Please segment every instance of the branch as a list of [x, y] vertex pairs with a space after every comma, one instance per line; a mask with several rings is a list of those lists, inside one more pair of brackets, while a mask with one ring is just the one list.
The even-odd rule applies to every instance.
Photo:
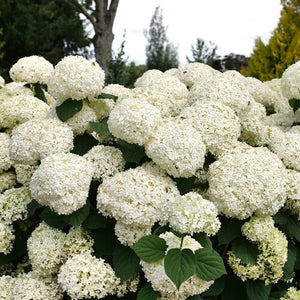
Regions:
[[63, 0], [63, 1], [74, 9], [78, 12], [83, 14], [91, 23], [93, 26], [95, 30], [96, 28], [96, 23], [94, 17], [90, 14], [88, 12], [83, 6], [79, 4], [77, 0]]

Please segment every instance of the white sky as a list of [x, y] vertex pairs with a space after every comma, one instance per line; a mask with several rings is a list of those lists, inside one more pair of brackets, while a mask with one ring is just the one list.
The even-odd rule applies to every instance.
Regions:
[[120, 0], [113, 29], [115, 36], [113, 48], [116, 53], [121, 44], [124, 31], [126, 29], [125, 44], [125, 56], [128, 57], [128, 62], [133, 61], [137, 64], [144, 64], [146, 60], [145, 52], [145, 48], [147, 41], [143, 33], [144, 29], [149, 29], [151, 19], [157, 6], [162, 7], [163, 23], [167, 28], [167, 36], [170, 42], [174, 43], [178, 48], [180, 64], [186, 63], [186, 54], [192, 59], [191, 49], [191, 45], [195, 44], [197, 38], [204, 39], [208, 45], [209, 40], [213, 42], [219, 47], [217, 53], [222, 56], [231, 53], [241, 54], [249, 56], [254, 46], [254, 41], [256, 37], [261, 37], [263, 41], [268, 41], [272, 31], [276, 28], [280, 17], [280, 13], [281, 9], [280, 0], [159, 0]]

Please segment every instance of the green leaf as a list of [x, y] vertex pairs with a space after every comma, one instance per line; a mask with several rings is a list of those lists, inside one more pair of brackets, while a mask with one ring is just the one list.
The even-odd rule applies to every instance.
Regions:
[[295, 244], [293, 242], [289, 241], [288, 246], [288, 258], [285, 264], [283, 269], [284, 273], [284, 279], [288, 281], [294, 277], [294, 269], [297, 257], [297, 248]]
[[156, 291], [155, 292], [150, 284], [149, 284], [147, 285], [146, 285], [142, 288], [139, 291], [137, 295], [137, 300], [155, 300], [159, 298], [160, 297], [160, 293]]
[[90, 209], [90, 204], [88, 200], [85, 205], [76, 211], [71, 214], [67, 215], [63, 215], [63, 219], [66, 223], [75, 227], [77, 227], [82, 224], [87, 217], [88, 217]]
[[197, 177], [192, 177], [188, 178], [173, 178], [177, 185], [177, 187], [181, 195], [183, 195], [191, 191], [194, 185], [196, 178]]
[[177, 248], [174, 248], [169, 250], [165, 258], [164, 263], [165, 274], [169, 277], [176, 286], [178, 291], [182, 283], [192, 276], [195, 272], [195, 256], [192, 250], [186, 249], [181, 250]]
[[83, 223], [82, 226], [87, 229], [91, 229], [106, 228], [106, 223], [107, 221], [105, 217], [101, 215], [97, 214], [92, 214], [88, 216]]
[[112, 228], [104, 228], [106, 229], [99, 228], [101, 229], [92, 230], [91, 233], [91, 237], [93, 238], [94, 242], [93, 249], [94, 247], [96, 257], [111, 256], [112, 256], [115, 245], [117, 241], [117, 239]]
[[138, 163], [137, 164], [146, 156], [144, 147], [140, 146], [136, 144], [132, 144], [120, 139], [117, 139], [117, 146], [121, 151], [125, 160], [128, 162], [134, 163]]
[[242, 282], [240, 278], [234, 275], [230, 275], [232, 276], [226, 276], [225, 279], [225, 286], [223, 291], [221, 295], [221, 299], [224, 300], [230, 300], [241, 299], [245, 300], [248, 299], [246, 292], [246, 288], [244, 283]]
[[125, 281], [133, 276], [141, 269], [139, 257], [136, 254], [130, 247], [126, 247], [120, 244], [117, 244], [114, 250], [113, 255], [113, 262], [114, 268], [116, 275], [120, 278], [122, 282]]
[[214, 283], [210, 286], [208, 290], [201, 294], [203, 296], [217, 296], [223, 292], [225, 283], [224, 276], [221, 277], [214, 281]]
[[297, 218], [297, 216], [293, 215], [289, 215], [288, 223], [286, 225], [288, 230], [291, 234], [292, 236], [296, 238], [299, 243], [300, 241], [300, 227], [299, 222]]
[[211, 240], [209, 238], [206, 233], [202, 232], [200, 233], [195, 233], [193, 236], [193, 238], [197, 240], [200, 243], [202, 247], [207, 248], [213, 248]]
[[33, 86], [34, 92], [34, 96], [39, 99], [46, 103], [47, 103], [47, 99], [46, 98], [43, 90], [39, 84], [38, 83], [34, 83]]
[[217, 233], [218, 241], [218, 245], [221, 245], [226, 244], [230, 242], [236, 238], [241, 235], [241, 226], [242, 226], [244, 222], [240, 220], [232, 218], [228, 218], [221, 216], [220, 219], [221, 223], [221, 227]]
[[132, 248], [140, 259], [148, 263], [155, 262], [165, 257], [165, 252], [167, 248], [167, 245], [165, 240], [155, 235], [149, 235], [142, 237], [139, 241], [132, 246]]
[[278, 224], [283, 225], [288, 223], [289, 221], [289, 215], [287, 213], [279, 212], [277, 214], [273, 216], [274, 221]]
[[271, 285], [265, 285], [264, 281], [258, 280], [247, 280], [246, 283], [246, 290], [249, 300], [268, 300], [271, 290]]
[[285, 234], [290, 237], [295, 237], [299, 242], [300, 240], [300, 229], [299, 222], [297, 218], [297, 216], [288, 214], [289, 213], [284, 212], [280, 212], [273, 216], [273, 217], [280, 230], [283, 230]]
[[223, 261], [221, 257], [215, 250], [208, 248], [203, 248], [196, 250], [195, 254], [196, 262], [196, 275], [202, 279], [206, 281], [215, 280], [220, 277], [224, 274], [226, 274], [226, 270]]
[[27, 218], [28, 218], [32, 217], [37, 210], [42, 207], [37, 201], [33, 199], [30, 203], [27, 204]]
[[118, 96], [117, 96], [110, 94], [106, 93], [102, 93], [95, 98], [100, 99], [111, 99], [115, 101], [118, 99]]
[[99, 134], [103, 135], [107, 137], [111, 137], [114, 136], [110, 133], [107, 122], [108, 121], [108, 117], [105, 118], [100, 121], [102, 122], [89, 122], [91, 128]]
[[83, 104], [82, 100], [73, 100], [70, 98], [66, 100], [62, 103], [62, 104], [56, 107], [56, 112], [59, 119], [64, 122], [72, 117], [77, 113], [81, 111]]
[[71, 152], [82, 156], [88, 152], [92, 147], [98, 145], [99, 143], [95, 138], [87, 133], [82, 134], [84, 135], [79, 135], [75, 137], [74, 142], [74, 147], [72, 151]]
[[48, 207], [45, 207], [41, 213], [40, 216], [49, 226], [60, 229], [64, 228], [67, 224], [64, 220], [64, 216], [63, 215], [59, 215], [57, 214]]
[[291, 107], [292, 107], [294, 112], [296, 112], [300, 107], [300, 99], [293, 98], [289, 100], [289, 103]]
[[232, 250], [237, 257], [240, 258], [243, 263], [247, 264], [256, 265], [257, 263], [257, 257], [260, 253], [257, 247], [257, 245], [252, 243], [245, 238], [239, 238], [232, 243]]
[[298, 246], [296, 249], [296, 259], [295, 266], [294, 266], [296, 270], [300, 270], [300, 249]]

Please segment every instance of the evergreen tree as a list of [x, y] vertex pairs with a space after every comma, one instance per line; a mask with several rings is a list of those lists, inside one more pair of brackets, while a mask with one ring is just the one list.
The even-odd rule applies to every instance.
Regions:
[[84, 49], [91, 43], [85, 32], [82, 21], [77, 13], [71, 10], [70, 7], [63, 2], [54, 0], [1, 0], [0, 5], [0, 10], [2, 14], [0, 18], [0, 28], [3, 27], [3, 40], [6, 42], [3, 48], [5, 53], [2, 67], [7, 70], [21, 57], [33, 55], [41, 55], [55, 65], [63, 56], [71, 54], [84, 54]]
[[166, 33], [167, 30], [163, 24], [163, 18], [162, 11], [159, 6], [156, 7], [150, 23], [149, 31], [145, 31], [145, 35], [147, 39], [146, 52], [146, 56], [147, 60], [146, 63], [148, 69], [157, 69], [163, 71], [165, 71], [171, 68], [178, 67], [179, 64], [177, 48], [171, 43], [168, 40]]

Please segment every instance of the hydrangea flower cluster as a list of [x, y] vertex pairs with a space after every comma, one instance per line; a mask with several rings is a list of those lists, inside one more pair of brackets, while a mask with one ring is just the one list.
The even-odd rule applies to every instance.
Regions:
[[294, 98], [296, 99], [300, 99], [300, 88], [299, 90], [300, 82], [300, 61], [297, 61], [297, 62], [293, 64], [286, 69], [282, 75], [281, 82], [281, 89], [282, 93], [286, 98], [290, 99]]

